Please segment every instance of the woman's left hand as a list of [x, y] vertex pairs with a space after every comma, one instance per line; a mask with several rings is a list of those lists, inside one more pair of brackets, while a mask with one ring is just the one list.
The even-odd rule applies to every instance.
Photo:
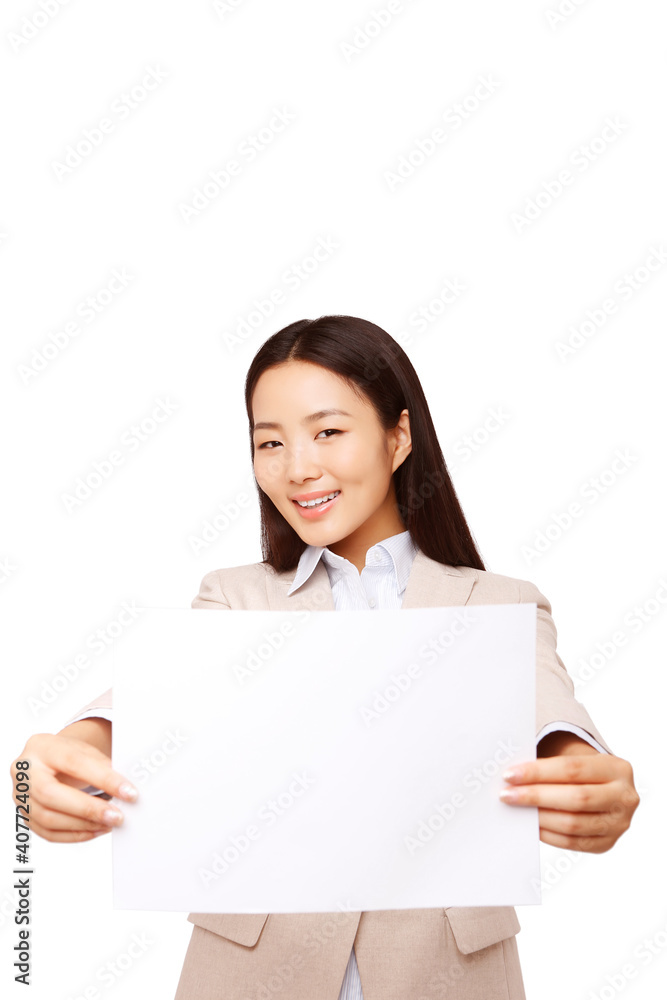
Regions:
[[[640, 800], [634, 784], [632, 765], [626, 760], [597, 750], [574, 734], [560, 732], [549, 735], [554, 738], [547, 746], [556, 756], [542, 756], [534, 761], [525, 761], [510, 768], [522, 772], [515, 777], [504, 779], [514, 787], [500, 792], [501, 799], [509, 804], [538, 806], [540, 840], [557, 847], [585, 852], [602, 853], [608, 851], [628, 828]], [[507, 797], [508, 793], [517, 796], [512, 801]], [[539, 745], [545, 744], [551, 737], [546, 737]]]

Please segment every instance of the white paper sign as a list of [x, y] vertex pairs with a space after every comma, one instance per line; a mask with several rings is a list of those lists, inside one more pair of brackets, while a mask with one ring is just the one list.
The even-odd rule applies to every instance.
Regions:
[[347, 899], [355, 910], [540, 903], [538, 808], [511, 806], [498, 798], [507, 764], [536, 758], [535, 711], [536, 604], [527, 604], [381, 610], [366, 614], [353, 611], [227, 611], [215, 614], [196, 609], [144, 609], [137, 623], [114, 647], [113, 766], [139, 787], [137, 803], [120, 802], [126, 822], [113, 831], [114, 904], [117, 908], [229, 913], [333, 912]]

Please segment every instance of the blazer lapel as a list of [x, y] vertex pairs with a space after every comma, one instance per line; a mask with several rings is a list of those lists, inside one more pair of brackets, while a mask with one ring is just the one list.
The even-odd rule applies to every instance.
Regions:
[[[458, 568], [440, 563], [426, 556], [420, 548], [415, 555], [404, 596], [402, 608], [415, 608], [449, 606], [464, 606], [467, 602], [477, 576], [473, 573], [463, 574]], [[296, 575], [296, 569], [269, 576], [267, 591], [270, 610], [336, 610], [325, 564], [320, 558], [310, 578], [289, 598], [287, 593]]]
[[426, 556], [420, 548], [415, 556], [403, 599], [402, 608], [416, 608], [450, 606], [462, 606], [467, 603], [474, 583], [477, 578], [475, 574], [464, 574], [458, 568], [441, 563]]

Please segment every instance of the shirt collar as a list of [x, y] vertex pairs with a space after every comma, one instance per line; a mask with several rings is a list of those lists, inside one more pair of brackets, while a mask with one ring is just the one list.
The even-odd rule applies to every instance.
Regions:
[[[321, 558], [325, 562], [332, 584], [345, 570], [345, 566], [351, 565], [345, 558], [330, 551], [328, 547], [307, 545], [300, 557], [295, 576], [286, 596], [290, 596], [310, 578]], [[389, 537], [376, 544], [389, 559], [396, 576], [399, 595], [405, 590], [418, 546], [413, 540], [410, 531], [406, 530]]]

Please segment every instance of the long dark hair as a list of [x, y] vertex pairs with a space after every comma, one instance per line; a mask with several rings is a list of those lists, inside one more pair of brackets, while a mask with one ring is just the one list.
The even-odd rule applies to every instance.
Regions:
[[[402, 409], [408, 409], [413, 449], [393, 474], [398, 514], [414, 541], [427, 556], [446, 565], [485, 568], [472, 536], [448, 472], [421, 383], [411, 362], [399, 343], [380, 327], [364, 319], [345, 315], [325, 315], [316, 319], [296, 321], [268, 338], [253, 358], [246, 377], [245, 397], [249, 423], [251, 455], [254, 463], [252, 396], [259, 377], [269, 368], [293, 360], [315, 363], [343, 378], [354, 392], [372, 404], [384, 430], [396, 428]], [[295, 569], [306, 544], [256, 482], [260, 501], [262, 561], [280, 572]]]

